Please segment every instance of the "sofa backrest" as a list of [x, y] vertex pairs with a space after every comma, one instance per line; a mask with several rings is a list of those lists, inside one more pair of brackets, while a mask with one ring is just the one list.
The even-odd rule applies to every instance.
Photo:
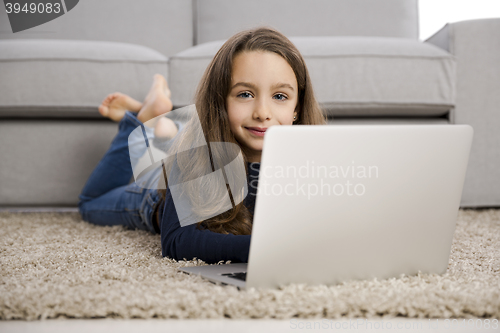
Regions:
[[272, 0], [194, 0], [194, 24], [194, 44], [227, 39], [236, 32], [259, 25], [268, 25], [277, 29], [289, 37], [294, 36], [366, 36], [397, 37], [418, 39], [418, 0]]
[[60, 39], [125, 42], [150, 47], [169, 57], [196, 44], [217, 40], [224, 40], [239, 31], [259, 25], [271, 25], [288, 36], [372, 36], [418, 38], [418, 0], [250, 0], [104, 0], [85, 0], [80, 2], [71, 10], [54, 20], [33, 28], [16, 33], [9, 33], [11, 30], [6, 12], [3, 8], [0, 12], [0, 39]]
[[193, 21], [192, 0], [82, 0], [72, 9], [65, 14], [51, 21], [36, 27], [23, 31], [12, 33], [7, 14], [2, 3], [0, 6], [0, 39], [55, 39], [99, 41], [108, 41], [137, 44], [155, 49], [166, 56], [170, 56], [188, 48], [193, 45]]

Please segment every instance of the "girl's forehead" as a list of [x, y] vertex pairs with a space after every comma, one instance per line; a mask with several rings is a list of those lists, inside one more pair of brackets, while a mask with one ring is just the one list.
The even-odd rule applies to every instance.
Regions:
[[261, 62], [266, 60], [270, 61], [279, 62], [284, 62], [290, 66], [286, 60], [280, 55], [274, 52], [262, 50], [254, 50], [250, 51], [243, 51], [236, 53], [233, 57], [233, 66], [235, 62], [251, 63], [254, 62]]
[[262, 51], [244, 51], [237, 54], [233, 59], [231, 75], [231, 80], [233, 84], [238, 83], [235, 81], [254, 81], [253, 83], [259, 83], [270, 82], [274, 85], [278, 83], [287, 83], [292, 86], [296, 86], [297, 82], [295, 74], [289, 63], [282, 57], [274, 52]]

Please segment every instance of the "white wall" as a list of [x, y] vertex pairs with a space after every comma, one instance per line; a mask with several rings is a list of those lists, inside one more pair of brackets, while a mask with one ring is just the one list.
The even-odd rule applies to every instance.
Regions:
[[491, 18], [495, 17], [500, 18], [500, 0], [419, 0], [420, 34], [420, 39], [425, 40], [439, 30], [447, 23], [480, 18]]

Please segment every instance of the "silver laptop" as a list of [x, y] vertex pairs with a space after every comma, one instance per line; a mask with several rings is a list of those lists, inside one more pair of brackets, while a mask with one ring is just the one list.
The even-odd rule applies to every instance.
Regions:
[[446, 272], [464, 182], [473, 133], [472, 127], [465, 125], [326, 125], [322, 126], [274, 126], [266, 133], [260, 171], [248, 264], [227, 264], [182, 268], [181, 271], [202, 276], [213, 282], [234, 285], [240, 288], [274, 288], [292, 283], [321, 284], [332, 285], [348, 280], [397, 277], [402, 274], [413, 275], [419, 272], [440, 274]]

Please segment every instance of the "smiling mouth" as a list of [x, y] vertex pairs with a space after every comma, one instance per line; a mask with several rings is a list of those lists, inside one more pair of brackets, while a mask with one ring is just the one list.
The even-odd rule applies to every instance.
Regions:
[[267, 128], [248, 127], [245, 127], [249, 132], [257, 136], [264, 136], [265, 132], [266, 132]]

